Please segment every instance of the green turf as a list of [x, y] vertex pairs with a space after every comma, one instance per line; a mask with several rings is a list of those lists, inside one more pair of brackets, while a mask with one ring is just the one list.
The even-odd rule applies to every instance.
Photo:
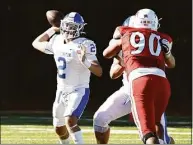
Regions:
[[[4, 144], [54, 144], [58, 143], [57, 137], [55, 133], [54, 132], [52, 124], [52, 119], [47, 117], [43, 118], [40, 115], [31, 117], [30, 115], [26, 116], [11, 115], [7, 116], [3, 116], [1, 119], [1, 143]], [[111, 123], [111, 136], [109, 142], [111, 144], [141, 144], [143, 143], [139, 140], [138, 133], [136, 127], [127, 123], [122, 123], [119, 122], [115, 123]], [[176, 144], [191, 144], [192, 142], [192, 133], [191, 126], [189, 125], [184, 125], [178, 126], [180, 125], [176, 126], [169, 126], [168, 129], [169, 134], [175, 139]], [[81, 120], [80, 121], [80, 126], [83, 131], [83, 134], [84, 140], [86, 144], [94, 144], [96, 143], [93, 132], [92, 124], [92, 120], [87, 120], [83, 119]], [[129, 134], [128, 131], [132, 131]]]
[[[2, 125], [1, 128], [1, 143], [4, 144], [53, 144], [57, 143], [57, 137], [54, 132], [53, 128], [51, 125], [47, 126], [39, 125]], [[112, 132], [109, 143], [112, 144], [120, 144], [118, 143], [125, 144], [139, 144], [142, 142], [138, 139], [138, 135], [135, 127], [129, 127], [125, 126], [123, 127], [112, 127], [111, 130]], [[191, 144], [191, 128], [186, 128], [182, 129], [176, 128], [168, 128], [170, 135], [174, 137], [177, 144]], [[85, 142], [86, 143], [96, 143], [95, 141], [93, 132], [92, 127], [88, 126], [87, 127], [83, 126], [81, 126], [82, 130], [85, 131], [90, 131], [88, 132], [84, 132], [83, 134]], [[119, 133], [115, 134], [116, 131], [122, 131], [124, 130], [129, 130], [135, 132], [130, 134], [124, 133], [119, 134]]]

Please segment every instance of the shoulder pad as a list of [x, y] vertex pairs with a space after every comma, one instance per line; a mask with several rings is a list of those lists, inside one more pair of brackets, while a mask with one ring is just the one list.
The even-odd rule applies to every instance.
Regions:
[[95, 55], [96, 53], [96, 43], [95, 45], [94, 41], [87, 39], [82, 42], [82, 43], [87, 49], [86, 48], [86, 53], [92, 54]]
[[81, 37], [78, 38], [73, 40], [74, 43], [81, 44], [86, 40], [87, 40], [87, 38]]

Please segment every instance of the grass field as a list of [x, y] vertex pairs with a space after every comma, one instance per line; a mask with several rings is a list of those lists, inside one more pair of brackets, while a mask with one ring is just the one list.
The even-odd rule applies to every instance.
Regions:
[[[57, 136], [56, 136], [52, 126], [52, 118], [47, 116], [44, 117], [40, 115], [2, 115], [1, 118], [1, 144], [58, 144]], [[109, 143], [112, 144], [142, 144], [138, 137], [138, 133], [136, 127], [132, 123], [128, 123], [124, 118], [122, 119], [111, 123], [111, 135]], [[188, 123], [186, 119], [185, 121], [179, 120], [176, 125], [172, 121], [168, 127], [168, 131], [171, 136], [175, 139], [176, 144], [192, 144], [192, 131], [191, 122]], [[84, 140], [86, 144], [96, 144], [93, 132], [92, 124], [92, 120], [90, 116], [83, 116], [80, 121], [80, 125], [82, 129], [83, 133]], [[187, 119], [190, 121], [192, 120]]]

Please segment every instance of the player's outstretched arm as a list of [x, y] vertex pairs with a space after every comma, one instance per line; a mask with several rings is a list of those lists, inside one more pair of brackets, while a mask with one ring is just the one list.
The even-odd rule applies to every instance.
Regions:
[[121, 49], [121, 42], [122, 44], [121, 39], [112, 39], [110, 42], [108, 47], [103, 51], [103, 55], [105, 58], [109, 58], [109, 59], [117, 55], [118, 53]]
[[45, 52], [46, 47], [48, 43], [49, 38], [57, 32], [59, 31], [59, 28], [57, 27], [52, 27], [50, 28], [41, 34], [32, 42], [32, 46], [36, 49], [42, 52]]
[[165, 61], [166, 67], [170, 68], [174, 68], [175, 66], [175, 59], [171, 52], [169, 52], [171, 53], [166, 55], [165, 53]]
[[125, 68], [123, 68], [125, 67], [121, 65], [121, 58], [118, 56], [113, 59], [113, 64], [111, 65], [110, 74], [111, 79], [115, 79], [119, 78], [122, 74]]

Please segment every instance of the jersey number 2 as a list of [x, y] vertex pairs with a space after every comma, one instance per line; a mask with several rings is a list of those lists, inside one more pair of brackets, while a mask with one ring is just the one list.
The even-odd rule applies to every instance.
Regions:
[[67, 78], [66, 77], [65, 71], [66, 67], [66, 61], [64, 57], [58, 57], [58, 64], [60, 65], [57, 66], [58, 70], [58, 76], [63, 79]]
[[[130, 37], [130, 44], [135, 48], [137, 49], [132, 51], [131, 50], [131, 54], [136, 55], [134, 54], [139, 54], [144, 50], [146, 43], [148, 43], [147, 47], [149, 48], [151, 55], [158, 56], [159, 56], [161, 51], [161, 47], [159, 42], [160, 38], [160, 36], [152, 33], [150, 36], [148, 40], [149, 40], [148, 42], [144, 41], [146, 40], [144, 34], [139, 32], [133, 32]], [[139, 41], [137, 43], [135, 40], [136, 36], [139, 37]], [[158, 43], [155, 45], [153, 44], [156, 42]], [[155, 49], [154, 48], [154, 46], [158, 47]], [[157, 41], [155, 41], [153, 40], [157, 39]]]

